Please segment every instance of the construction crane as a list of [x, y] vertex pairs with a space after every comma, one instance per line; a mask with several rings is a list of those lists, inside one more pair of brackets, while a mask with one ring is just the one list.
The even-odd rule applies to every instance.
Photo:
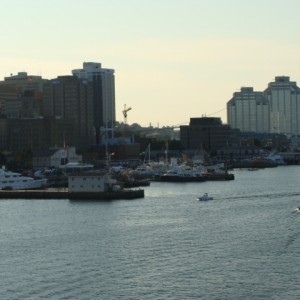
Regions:
[[127, 121], [127, 115], [128, 111], [129, 111], [133, 108], [129, 107], [127, 109], [126, 105], [125, 103], [124, 108], [122, 112], [124, 117], [123, 137], [127, 137], [127, 128], [128, 130], [127, 126], [128, 128]]
[[132, 108], [131, 107], [127, 108], [126, 107], [126, 103], [124, 106], [124, 110], [122, 111], [124, 118], [124, 126], [128, 125], [127, 124], [127, 116], [128, 110], [129, 112]]

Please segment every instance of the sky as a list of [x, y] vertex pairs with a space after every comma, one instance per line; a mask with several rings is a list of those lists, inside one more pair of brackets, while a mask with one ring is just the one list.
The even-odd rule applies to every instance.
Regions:
[[73, 69], [82, 68], [83, 62], [100, 62], [103, 68], [115, 69], [116, 109], [116, 121], [124, 122], [122, 111], [125, 105], [132, 108], [127, 117], [128, 124], [138, 123], [143, 126], [175, 126], [188, 124], [191, 118], [206, 116], [220, 117], [223, 123], [227, 123], [226, 104], [241, 87], [253, 87], [255, 91], [262, 91], [278, 76], [289, 76], [292, 81], [300, 82], [300, 0], [294, 0], [143, 0], [32, 0], [28, 1], [20, 0], [6, 1], [0, 0], [1, 12], [0, 81], [11, 74], [15, 75], [19, 72], [26, 72], [30, 75], [39, 75], [46, 79], [52, 79], [62, 75], [70, 75]]

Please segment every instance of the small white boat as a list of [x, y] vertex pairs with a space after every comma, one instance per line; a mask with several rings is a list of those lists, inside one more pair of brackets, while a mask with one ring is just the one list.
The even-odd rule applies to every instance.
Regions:
[[205, 193], [197, 199], [201, 200], [199, 201], [201, 201], [214, 200], [212, 199], [214, 198], [207, 195], [209, 194]]
[[299, 213], [300, 211], [300, 207], [298, 207], [294, 209], [294, 212]]

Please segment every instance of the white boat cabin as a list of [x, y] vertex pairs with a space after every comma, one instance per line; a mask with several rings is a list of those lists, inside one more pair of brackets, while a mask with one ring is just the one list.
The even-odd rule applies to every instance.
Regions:
[[116, 181], [110, 178], [109, 174], [107, 173], [94, 172], [92, 173], [81, 173], [73, 174], [68, 176], [68, 186], [69, 192], [102, 192], [107, 191], [109, 187], [113, 185]]

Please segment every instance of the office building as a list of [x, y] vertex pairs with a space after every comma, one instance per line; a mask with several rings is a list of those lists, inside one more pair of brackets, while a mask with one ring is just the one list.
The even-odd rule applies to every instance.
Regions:
[[113, 133], [113, 128], [116, 120], [115, 111], [115, 83], [114, 70], [102, 68], [100, 63], [88, 62], [83, 62], [83, 69], [76, 69], [72, 70], [72, 74], [80, 79], [84, 79], [93, 84], [93, 93], [94, 117], [94, 122], [96, 133], [96, 144], [101, 144], [100, 128], [104, 131], [110, 129]]
[[202, 149], [208, 152], [215, 151], [222, 147], [228, 143], [229, 137], [232, 131], [229, 125], [223, 125], [220, 118], [204, 117], [202, 118], [190, 118], [190, 122], [189, 125], [184, 125], [180, 126], [180, 139], [184, 149], [200, 151]]
[[59, 132], [62, 137], [61, 143], [66, 143], [70, 146], [74, 146], [80, 150], [87, 150], [94, 142], [94, 138], [93, 117], [94, 109], [92, 100], [93, 92], [93, 86], [86, 81], [73, 76], [60, 76], [55, 79], [50, 80], [44, 86], [43, 116], [51, 123], [53, 128], [59, 127], [63, 124], [72, 124], [74, 130], [74, 134], [67, 135], [67, 133]]
[[282, 134], [291, 137], [296, 137], [300, 135], [300, 90], [296, 83], [290, 80], [289, 76], [276, 76], [274, 82], [270, 82], [267, 88], [262, 92], [254, 92], [252, 88], [241, 88], [240, 92], [234, 93], [233, 98], [227, 102], [227, 116], [228, 124], [233, 128], [238, 129], [243, 132], [248, 132]]
[[41, 147], [41, 145], [48, 145], [49, 137], [45, 134], [44, 121], [43, 119], [39, 119], [37, 118], [33, 119], [17, 118], [6, 119], [7, 146], [8, 150], [17, 151], [25, 150]]
[[268, 84], [268, 88], [264, 92], [264, 93], [269, 102], [270, 110], [270, 133], [285, 134], [291, 136], [300, 136], [300, 90], [296, 83], [290, 80], [289, 76], [275, 76], [275, 81]]
[[243, 132], [250, 132], [269, 133], [269, 103], [262, 92], [258, 92], [254, 91], [252, 87], [242, 87], [240, 91], [233, 94], [233, 98], [227, 102], [227, 120], [229, 125], [234, 129], [238, 129]]

